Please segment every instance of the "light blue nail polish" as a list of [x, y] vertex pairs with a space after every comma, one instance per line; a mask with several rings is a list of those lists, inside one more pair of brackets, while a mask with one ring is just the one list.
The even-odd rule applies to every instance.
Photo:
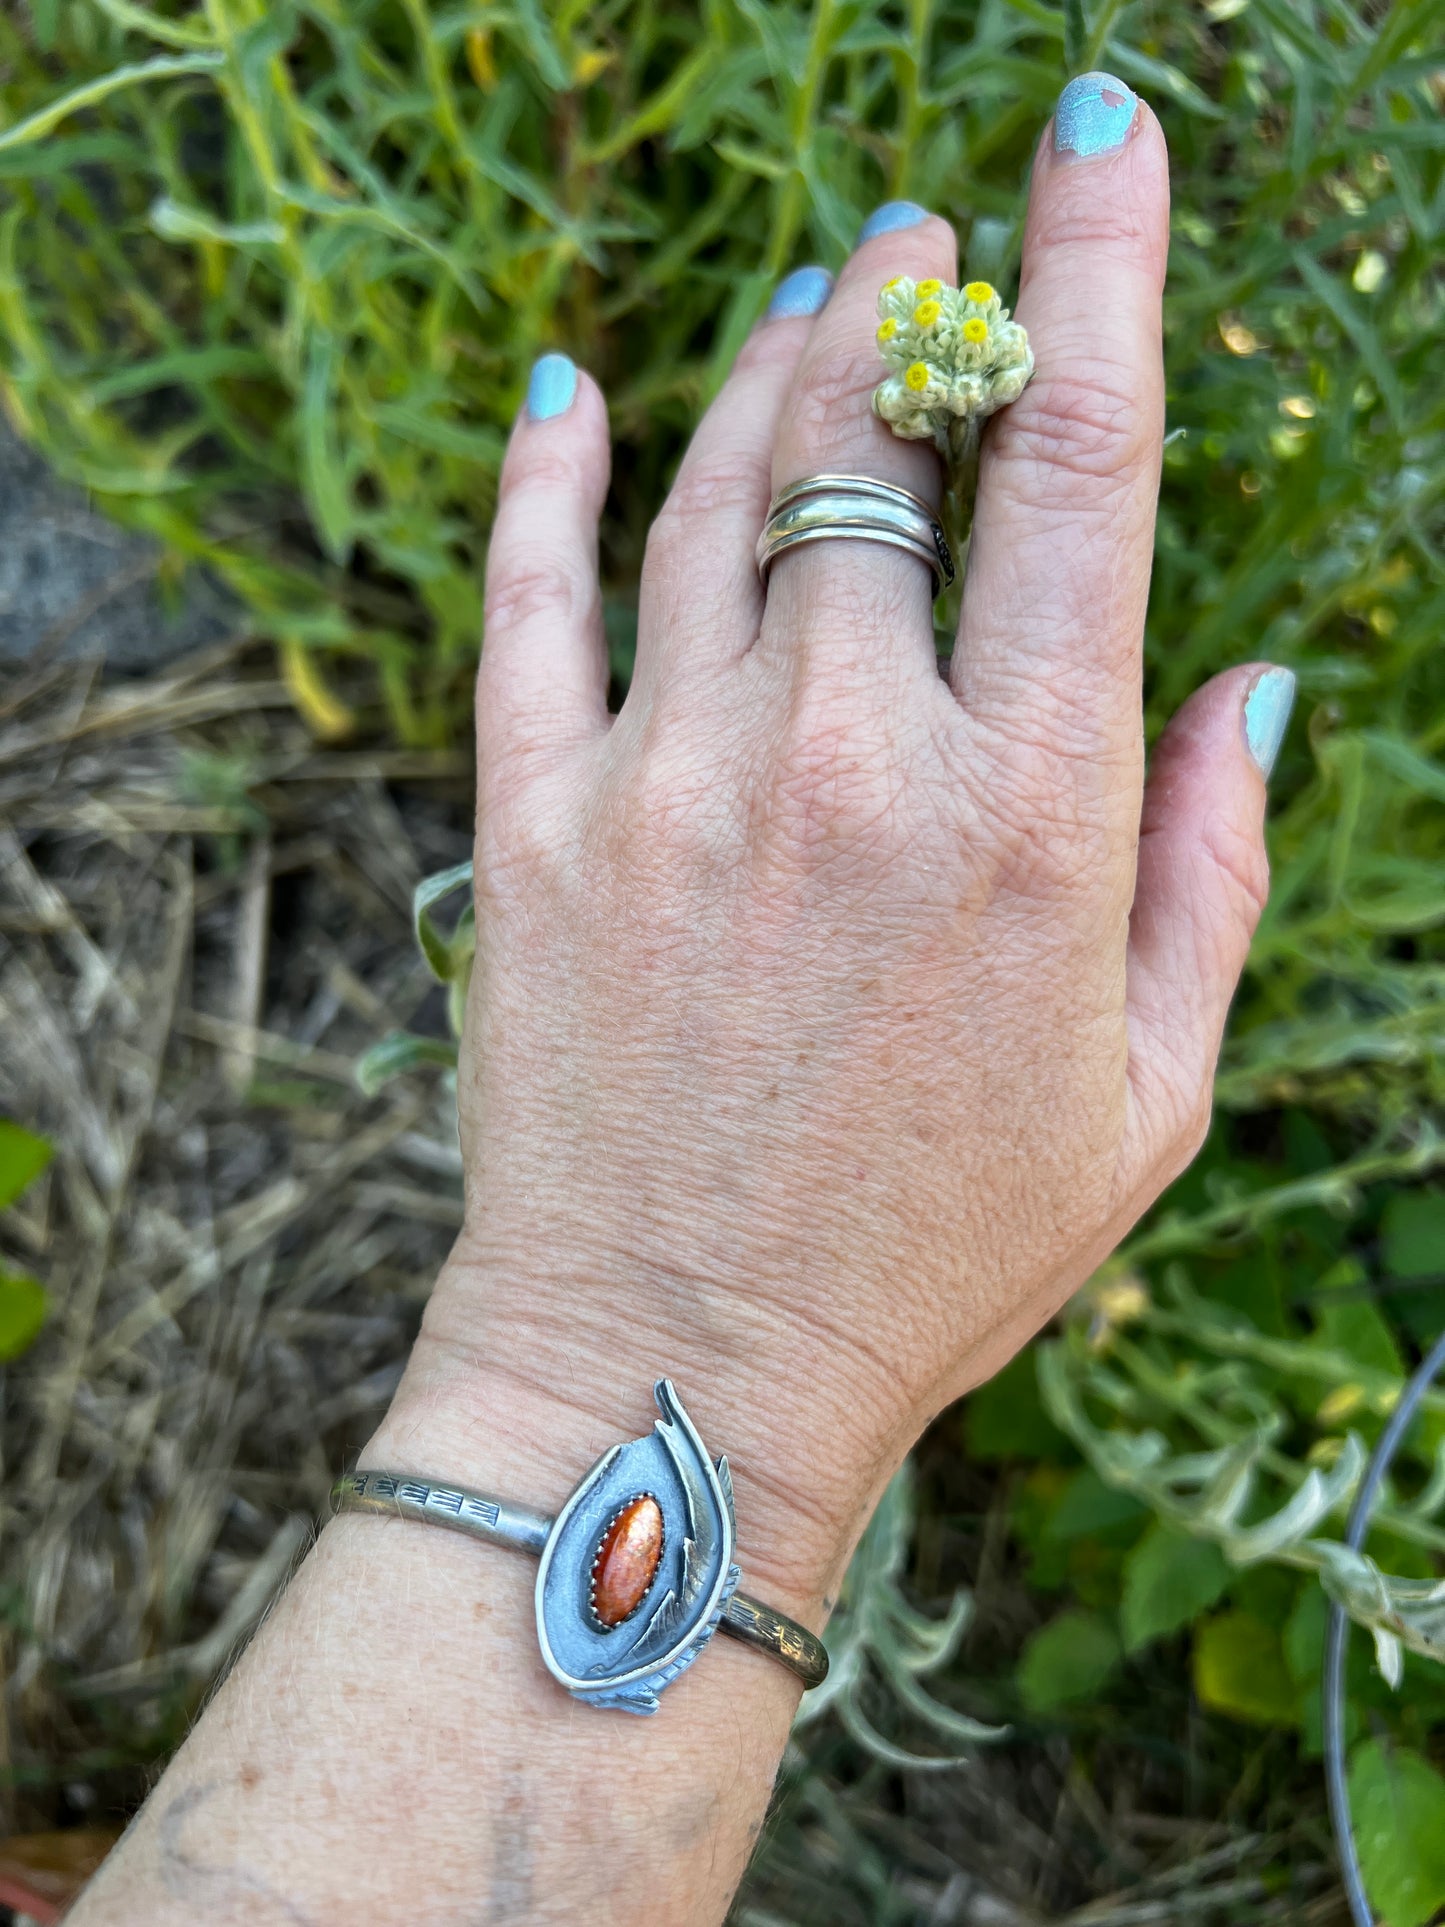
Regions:
[[1250, 754], [1263, 776], [1269, 778], [1285, 735], [1296, 695], [1296, 676], [1289, 668], [1275, 667], [1266, 671], [1253, 686], [1244, 704], [1243, 720], [1246, 743]]
[[858, 236], [860, 244], [882, 234], [908, 229], [921, 223], [927, 218], [927, 210], [912, 201], [901, 200], [885, 203], [873, 212], [863, 223]]
[[577, 370], [570, 358], [561, 353], [550, 353], [539, 359], [533, 367], [528, 385], [526, 405], [529, 416], [535, 421], [545, 421], [565, 413], [575, 397], [577, 385]]
[[767, 309], [767, 319], [813, 316], [823, 307], [833, 286], [833, 277], [821, 267], [807, 266], [791, 272], [779, 284]]
[[1089, 157], [1118, 148], [1124, 142], [1137, 112], [1139, 99], [1125, 84], [1106, 72], [1089, 72], [1070, 81], [1059, 98], [1054, 117], [1054, 151]]

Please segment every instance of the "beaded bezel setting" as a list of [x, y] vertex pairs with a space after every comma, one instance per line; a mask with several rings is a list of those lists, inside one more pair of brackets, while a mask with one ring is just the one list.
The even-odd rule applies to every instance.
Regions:
[[[670, 1380], [660, 1378], [653, 1391], [661, 1415], [648, 1436], [610, 1447], [577, 1485], [554, 1521], [542, 1551], [536, 1590], [537, 1627], [542, 1657], [550, 1672], [575, 1698], [588, 1704], [643, 1714], [656, 1712], [659, 1692], [691, 1665], [709, 1641], [738, 1583], [732, 1482], [725, 1458], [710, 1459]], [[595, 1609], [596, 1566], [606, 1538], [622, 1514], [642, 1497], [655, 1501], [661, 1515], [661, 1542], [650, 1579], [631, 1609], [613, 1625], [603, 1625]]]

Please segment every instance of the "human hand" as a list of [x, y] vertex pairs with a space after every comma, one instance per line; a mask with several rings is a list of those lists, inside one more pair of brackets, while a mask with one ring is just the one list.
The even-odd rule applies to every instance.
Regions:
[[826, 542], [779, 558], [764, 596], [752, 557], [771, 493], [819, 470], [877, 476], [937, 499], [937, 457], [873, 419], [875, 295], [888, 276], [957, 278], [952, 230], [905, 203], [880, 211], [830, 294], [816, 269], [791, 278], [700, 426], [647, 547], [633, 687], [610, 719], [595, 540], [609, 469], [603, 396], [559, 357], [543, 364], [507, 457], [493, 541], [478, 701], [477, 952], [458, 1084], [468, 1190], [465, 1232], [431, 1306], [408, 1384], [420, 1410], [453, 1409], [475, 1482], [516, 1489], [484, 1430], [489, 1384], [523, 1391], [538, 1434], [559, 1437], [555, 1502], [594, 1450], [638, 1429], [651, 1377], [669, 1373], [733, 1461], [747, 1567], [802, 1610], [828, 1590], [881, 1485], [933, 1412], [1000, 1366], [1086, 1277], [1201, 1143], [1222, 1026], [1266, 890], [1263, 777], [1288, 711], [1289, 676], [1259, 665], [1228, 671], [1196, 694], [1159, 743], [1145, 786], [1140, 662], [1163, 424], [1160, 299], [1167, 247], [1167, 163], [1160, 130], [1146, 108], [1093, 84], [1036, 162], [1019, 301], [1039, 373], [986, 435], [959, 634], [946, 680], [937, 668], [926, 570], [868, 543]]
[[[960, 633], [946, 682], [936, 670], [925, 569], [871, 545], [832, 541], [778, 558], [764, 599], [752, 552], [772, 491], [811, 471], [854, 471], [937, 492], [932, 451], [894, 440], [870, 414], [875, 291], [891, 275], [952, 277], [950, 230], [904, 204], [880, 211], [825, 306], [817, 271], [790, 279], [700, 428], [648, 548], [633, 689], [609, 722], [594, 543], [608, 468], [603, 398], [565, 362], [544, 362], [508, 456], [494, 536], [479, 701], [478, 946], [459, 1080], [468, 1212], [401, 1388], [362, 1463], [446, 1478], [552, 1511], [599, 1451], [642, 1430], [651, 1378], [673, 1376], [705, 1438], [732, 1461], [744, 1582], [768, 1601], [816, 1625], [874, 1498], [930, 1415], [1005, 1359], [1092, 1268], [1199, 1144], [1225, 1012], [1265, 890], [1263, 780], [1288, 714], [1289, 676], [1257, 665], [1221, 675], [1185, 706], [1143, 772], [1140, 651], [1162, 427], [1159, 300], [1166, 245], [1166, 162], [1158, 127], [1127, 91], [1091, 75], [1066, 89], [1035, 172], [1020, 302], [1039, 374], [986, 437]], [[530, 1562], [406, 1522], [341, 1516], [328, 1529], [74, 1916], [90, 1923], [463, 1919], [712, 1923], [722, 1919], [761, 1821], [798, 1692], [793, 1675], [719, 1639], [653, 1724], [578, 1707], [545, 1676], [530, 1626]]]

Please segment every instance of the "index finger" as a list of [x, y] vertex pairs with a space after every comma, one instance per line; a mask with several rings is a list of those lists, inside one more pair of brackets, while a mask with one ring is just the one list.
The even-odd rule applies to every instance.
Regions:
[[1131, 90], [1108, 75], [1088, 74], [1068, 84], [1035, 158], [1017, 314], [1029, 331], [1037, 372], [1020, 399], [993, 418], [985, 435], [960, 627], [950, 677], [971, 715], [1034, 747], [1132, 768], [1141, 763], [1141, 656], [1158, 487], [1164, 410], [1161, 299], [1168, 244], [1168, 159], [1159, 123]]

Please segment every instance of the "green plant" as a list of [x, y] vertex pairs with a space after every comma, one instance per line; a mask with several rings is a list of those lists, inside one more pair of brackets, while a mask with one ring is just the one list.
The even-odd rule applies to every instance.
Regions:
[[[474, 867], [470, 861], [423, 879], [413, 894], [413, 926], [419, 950], [436, 981], [446, 986], [450, 1038], [444, 1039], [397, 1031], [389, 1033], [365, 1051], [356, 1064], [356, 1080], [363, 1091], [372, 1095], [390, 1080], [414, 1069], [441, 1069], [454, 1081], [463, 1018], [476, 943], [475, 908], [470, 892]], [[449, 936], [441, 932], [434, 914], [437, 905], [465, 887], [468, 897]]]
[[[1175, 205], [1166, 313], [1169, 426], [1147, 647], [1149, 736], [1208, 673], [1249, 656], [1287, 660], [1301, 676], [1300, 720], [1272, 780], [1274, 889], [1227, 1041], [1210, 1144], [1042, 1355], [1054, 1424], [1025, 1361], [970, 1402], [965, 1433], [1013, 1497], [1008, 1537], [1038, 1610], [1090, 1616], [1098, 1703], [1051, 1698], [1035, 1632], [1029, 1701], [1015, 1665], [985, 1707], [1088, 1746], [1173, 1641], [1206, 1715], [1313, 1752], [1325, 1583], [1347, 1595], [1405, 1689], [1394, 1693], [1356, 1640], [1350, 1704], [1428, 1771], [1444, 1703], [1429, 1592], [1439, 1568], [1441, 1403], [1414, 1428], [1363, 1563], [1335, 1555], [1348, 1478], [1419, 1350], [1445, 1323], [1445, 674], [1445, 388], [1438, 379], [1445, 163], [1432, 0], [1224, 0], [1167, 9], [1132, 0], [725, 0], [430, 8], [426, 0], [44, 1], [0, 17], [5, 126], [0, 127], [0, 384], [12, 421], [119, 516], [230, 582], [318, 730], [382, 721], [414, 741], [462, 728], [497, 458], [532, 355], [564, 345], [603, 379], [618, 447], [604, 550], [614, 671], [626, 682], [643, 536], [681, 442], [782, 270], [809, 257], [836, 264], [872, 203], [911, 194], [954, 218], [968, 269], [1013, 298], [1030, 148], [1067, 73], [1103, 65], [1138, 87], [1166, 124]], [[819, 1906], [834, 1921], [855, 1860], [861, 1919], [912, 1919], [881, 1852], [816, 1773], [799, 1803], [839, 1849]], [[1380, 1759], [1356, 1746], [1362, 1815], [1404, 1811], [1400, 1869], [1426, 1855], [1434, 1798], [1408, 1767], [1379, 1795]], [[896, 1541], [879, 1567], [863, 1690], [915, 1649], [886, 1604], [906, 1576]], [[473, 933], [432, 928], [432, 965], [460, 998]], [[975, 1651], [963, 1632], [928, 1678], [944, 1702]], [[1409, 1893], [1376, 1893], [1395, 1927], [1430, 1900], [1430, 1870]], [[445, 1039], [390, 1045], [391, 1063], [450, 1058]], [[1217, 1810], [1250, 1811], [1238, 1787], [1209, 1786]]]
[[971, 1617], [969, 1593], [959, 1588], [942, 1618], [929, 1618], [908, 1603], [902, 1592], [917, 1503], [911, 1468], [905, 1465], [890, 1483], [854, 1554], [827, 1638], [830, 1663], [828, 1678], [801, 1702], [795, 1727], [798, 1732], [829, 1711], [836, 1712], [848, 1734], [875, 1760], [905, 1768], [945, 1768], [959, 1763], [959, 1754], [922, 1755], [881, 1734], [866, 1710], [870, 1695], [893, 1706], [894, 1712], [908, 1715], [939, 1740], [965, 1750], [1004, 1737], [1003, 1730], [967, 1716], [933, 1698], [919, 1682], [944, 1670], [956, 1655]]
[[[421, 738], [453, 728], [480, 625], [480, 564], [502, 437], [532, 355], [556, 341], [576, 349], [607, 383], [622, 447], [614, 558], [621, 662], [639, 537], [678, 434], [716, 383], [777, 274], [802, 254], [837, 260], [867, 205], [889, 192], [918, 192], [956, 217], [973, 273], [1013, 277], [1028, 149], [1065, 71], [1107, 57], [1166, 117], [1181, 178], [1169, 316], [1175, 423], [1190, 432], [1171, 446], [1154, 640], [1190, 638], [1159, 657], [1166, 702], [1246, 641], [1296, 652], [1354, 621], [1399, 664], [1427, 616], [1439, 387], [1428, 383], [1438, 157], [1425, 39], [1430, 7], [1402, 0], [1379, 26], [1344, 6], [1323, 9], [1319, 30], [1276, 3], [1145, 16], [1136, 5], [915, 4], [901, 21], [880, 6], [715, 0], [701, 16], [642, 4], [433, 12], [425, 0], [213, 0], [193, 9], [105, 0], [52, 0], [0, 23], [7, 112], [0, 157], [11, 209], [0, 231], [0, 351], [11, 418], [113, 511], [223, 575], [282, 653], [299, 698], [324, 730], [350, 720], [312, 651], [370, 661], [397, 728]], [[1307, 688], [1359, 692], [1360, 681], [1315, 675]]]
[[[0, 1261], [0, 1363], [14, 1358], [27, 1349], [41, 1331], [49, 1304], [44, 1287], [32, 1275]], [[0, 1117], [0, 1213], [9, 1208], [49, 1165], [53, 1153], [49, 1142], [11, 1121]]]

